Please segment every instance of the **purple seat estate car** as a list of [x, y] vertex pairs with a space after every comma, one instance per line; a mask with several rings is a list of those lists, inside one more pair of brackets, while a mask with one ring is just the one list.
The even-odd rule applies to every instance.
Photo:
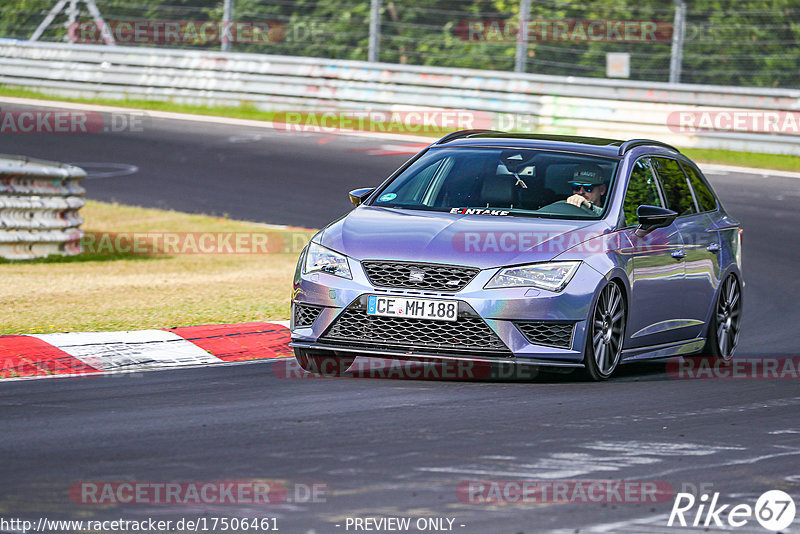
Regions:
[[472, 130], [448, 134], [413, 157], [379, 186], [350, 192], [355, 209], [318, 232], [301, 254], [293, 282], [291, 344], [302, 368], [318, 372], [327, 362], [343, 373], [358, 356], [425, 361], [467, 360], [473, 362], [582, 368], [594, 380], [608, 379], [621, 362], [699, 353], [725, 360], [732, 358], [739, 336], [742, 306], [741, 233], [739, 223], [728, 215], [698, 167], [676, 149], [658, 141], [534, 135]]

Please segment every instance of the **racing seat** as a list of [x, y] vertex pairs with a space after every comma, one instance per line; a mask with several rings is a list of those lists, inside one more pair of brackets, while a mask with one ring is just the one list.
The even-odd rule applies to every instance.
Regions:
[[517, 179], [512, 175], [499, 175], [484, 179], [482, 183], [480, 197], [482, 206], [501, 208], [508, 208], [516, 203], [515, 192]]

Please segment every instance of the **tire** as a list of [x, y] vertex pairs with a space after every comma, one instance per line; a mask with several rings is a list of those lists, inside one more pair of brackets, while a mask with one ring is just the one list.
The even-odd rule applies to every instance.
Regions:
[[296, 359], [301, 368], [307, 372], [323, 376], [343, 376], [355, 360], [355, 357], [341, 357], [326, 353], [321, 353], [304, 349], [294, 349]]
[[708, 328], [706, 343], [700, 355], [724, 361], [731, 361], [738, 343], [741, 326], [742, 296], [740, 283], [735, 275], [731, 274], [726, 277], [720, 287]]
[[585, 373], [590, 380], [599, 381], [607, 380], [613, 373], [621, 361], [622, 348], [627, 317], [627, 308], [623, 292], [618, 284], [610, 281], [602, 290], [596, 301], [588, 322], [586, 346], [584, 353], [584, 363]]

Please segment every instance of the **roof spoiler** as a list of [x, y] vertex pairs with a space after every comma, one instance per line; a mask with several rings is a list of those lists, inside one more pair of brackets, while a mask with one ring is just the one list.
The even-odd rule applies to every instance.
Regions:
[[483, 129], [470, 129], [468, 130], [462, 130], [450, 133], [446, 135], [434, 143], [432, 144], [437, 145], [444, 144], [453, 140], [460, 138], [467, 137], [474, 134], [487, 133], [506, 133], [499, 131], [495, 130]]
[[621, 156], [633, 148], [640, 146], [656, 146], [670, 149], [676, 152], [681, 153], [678, 149], [668, 144], [658, 141], [647, 139], [632, 139], [622, 143], [619, 148], [618, 155]]

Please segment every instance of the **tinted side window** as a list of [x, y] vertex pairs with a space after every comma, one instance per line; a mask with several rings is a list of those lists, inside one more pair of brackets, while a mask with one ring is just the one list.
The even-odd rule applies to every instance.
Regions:
[[639, 205], [647, 205], [663, 207], [658, 191], [656, 180], [648, 164], [646, 159], [640, 159], [633, 166], [623, 207], [627, 227], [638, 223], [636, 211]]
[[712, 211], [717, 209], [717, 203], [715, 197], [708, 187], [703, 181], [696, 170], [688, 164], [681, 164], [681, 166], [688, 176], [697, 201], [702, 211]]
[[663, 188], [668, 208], [678, 213], [679, 216], [694, 213], [696, 212], [694, 202], [687, 179], [676, 160], [665, 158], [652, 158], [653, 164], [660, 180]]

